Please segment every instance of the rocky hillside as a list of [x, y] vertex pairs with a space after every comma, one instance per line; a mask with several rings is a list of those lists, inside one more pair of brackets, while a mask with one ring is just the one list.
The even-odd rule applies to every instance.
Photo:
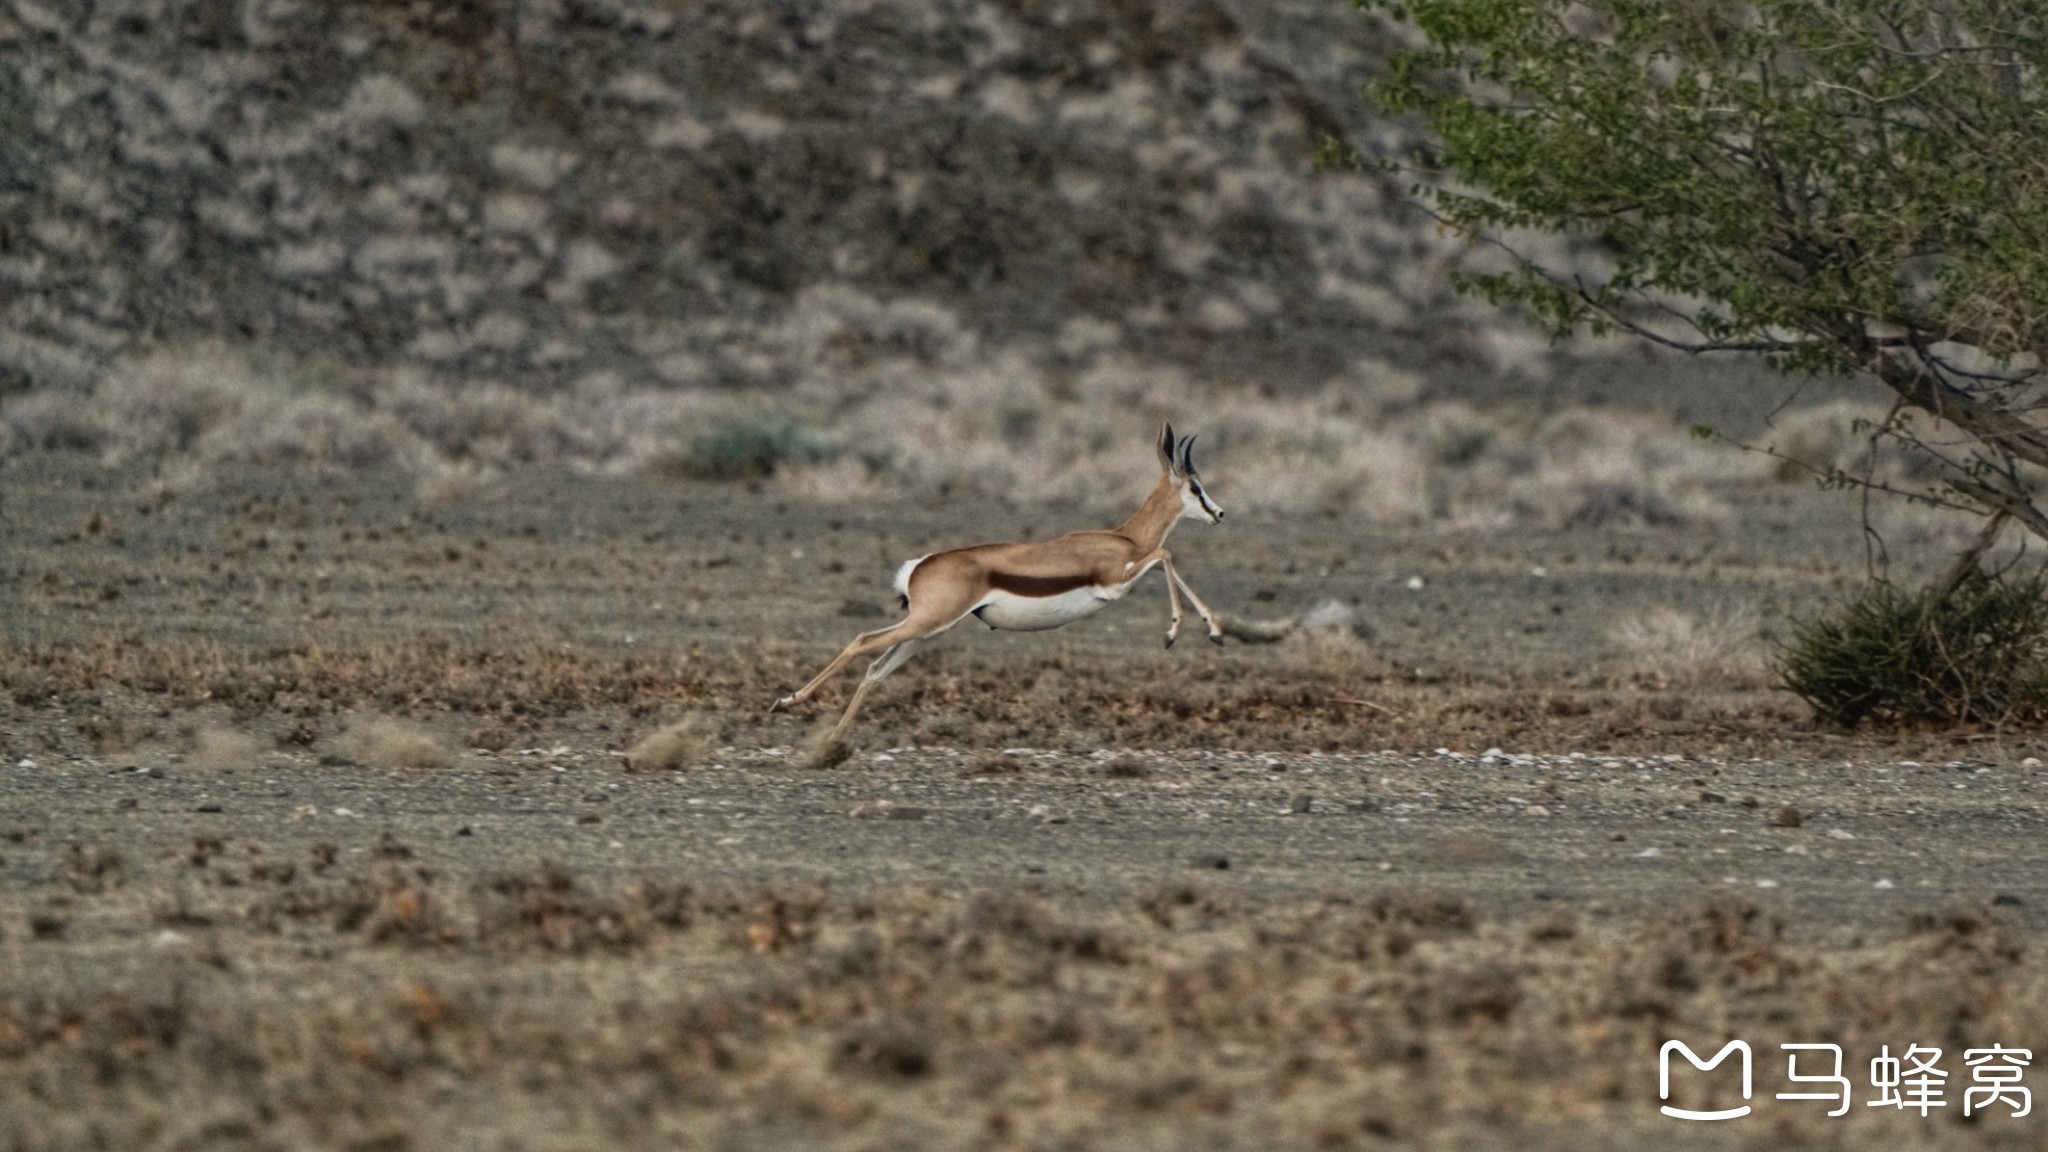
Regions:
[[1242, 5], [1211, 0], [143, 0], [0, 2], [0, 362], [18, 385], [80, 387], [121, 354], [203, 338], [255, 343], [357, 366], [409, 364], [541, 390], [596, 372], [679, 387], [787, 386], [799, 375], [901, 351], [924, 357], [1016, 347], [1038, 362], [1077, 361], [1110, 347], [1216, 379], [1307, 385], [1349, 372], [1362, 356], [1410, 368], [1495, 367], [1528, 347], [1518, 334], [1503, 348], [1457, 321], [1437, 268], [1442, 248], [1388, 187], [1369, 177], [1315, 177], [1310, 156], [1324, 133], [1382, 146], [1394, 135], [1355, 96], [1384, 50], [1374, 23], [1333, 0]]

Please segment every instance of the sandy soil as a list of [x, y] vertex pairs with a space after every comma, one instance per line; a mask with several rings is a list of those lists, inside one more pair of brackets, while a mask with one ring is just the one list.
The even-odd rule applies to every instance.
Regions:
[[[1354, 625], [1262, 645], [1161, 644], [1165, 596], [1145, 592], [1076, 628], [1033, 636], [963, 629], [879, 689], [845, 763], [808, 768], [804, 749], [853, 681], [789, 717], [762, 710], [883, 614], [897, 562], [954, 541], [1052, 534], [1101, 516], [965, 506], [802, 508], [737, 488], [554, 478], [423, 500], [412, 487], [294, 473], [240, 472], [168, 498], [150, 480], [26, 459], [5, 466], [0, 552], [0, 1148], [145, 1147], [1839, 1147], [2042, 1147], [2037, 1117], [1961, 1116], [1962, 1049], [2043, 1039], [2043, 740], [2033, 732], [1819, 731], [1761, 669], [1767, 639], [1863, 574], [1852, 520], [1818, 494], [1758, 488], [1729, 529], [1465, 537], [1388, 532], [1332, 521], [1184, 526], [1173, 542], [1186, 576], [1218, 607], [1246, 618], [1283, 619], [1332, 599], [1354, 608]], [[1656, 1048], [1734, 1037], [1759, 1050], [1757, 1114], [1716, 1127], [1657, 1116]], [[1952, 1106], [1930, 1117], [1862, 1106], [1871, 1056], [1917, 1043], [1947, 1046]], [[1840, 1042], [1860, 1092], [1853, 1118], [1786, 1101], [1779, 1042]], [[677, 720], [685, 732], [650, 752], [641, 740]]]

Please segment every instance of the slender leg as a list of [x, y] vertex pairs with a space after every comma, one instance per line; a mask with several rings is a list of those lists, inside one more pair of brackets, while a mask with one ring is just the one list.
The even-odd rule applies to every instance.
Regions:
[[869, 691], [875, 684], [895, 671], [922, 645], [922, 637], [903, 641], [887, 650], [874, 662], [858, 687], [845, 712], [829, 734], [828, 739], [836, 741], [850, 725]]
[[1177, 638], [1177, 634], [1183, 620], [1183, 612], [1176, 583], [1171, 574], [1172, 570], [1169, 562], [1166, 568], [1167, 576], [1166, 583], [1171, 609], [1171, 621], [1165, 637], [1165, 647], [1171, 649]]
[[1220, 646], [1223, 642], [1223, 635], [1211, 611], [1194, 591], [1181, 577], [1168, 558], [1163, 564], [1169, 580], [1178, 586], [1187, 597], [1207, 627], [1209, 639]]
[[914, 626], [914, 618], [907, 619], [889, 627], [860, 634], [815, 677], [796, 692], [776, 699], [769, 709], [771, 714], [809, 698], [815, 691], [852, 661], [867, 653], [896, 645], [904, 640], [922, 634], [926, 629]]

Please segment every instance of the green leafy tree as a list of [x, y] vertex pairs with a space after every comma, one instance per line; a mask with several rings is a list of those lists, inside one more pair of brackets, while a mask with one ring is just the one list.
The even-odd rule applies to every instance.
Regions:
[[[1891, 416], [1871, 432], [1932, 459], [1938, 483], [1910, 494], [2015, 520], [2048, 539], [2034, 481], [2048, 471], [2048, 392], [2040, 373], [2048, 342], [2048, 36], [2043, 7], [2026, 0], [1415, 0], [1357, 0], [1359, 6], [1420, 30], [1373, 93], [1391, 109], [1419, 114], [1434, 133], [1415, 192], [1443, 223], [1512, 255], [1504, 271], [1468, 275], [1461, 286], [1497, 302], [1517, 302], [1554, 331], [1623, 331], [1691, 352], [1757, 352], [1788, 371], [1831, 375], [1869, 373], [1897, 397]], [[1587, 238], [1598, 258], [1571, 262], [1523, 257], [1515, 241], [1528, 230]]]

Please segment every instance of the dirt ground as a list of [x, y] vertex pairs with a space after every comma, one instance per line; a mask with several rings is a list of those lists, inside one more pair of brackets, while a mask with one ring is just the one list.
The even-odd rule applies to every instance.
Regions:
[[[1962, 1116], [1965, 1048], [2045, 1046], [2044, 740], [2038, 732], [1822, 730], [1767, 678], [1768, 643], [1865, 573], [1854, 515], [1827, 495], [1774, 485], [1732, 495], [1739, 515], [1722, 530], [1596, 527], [1534, 535], [1403, 533], [1332, 520], [1183, 526], [1172, 541], [1185, 576], [1217, 607], [1243, 620], [1284, 620], [1334, 600], [1352, 615], [1270, 644], [1206, 645], [1192, 616], [1170, 652], [1157, 587], [1065, 631], [1019, 636], [965, 626], [877, 689], [845, 762], [810, 767], [806, 752], [852, 688], [852, 675], [791, 716], [763, 713], [856, 633], [885, 621], [894, 566], [932, 548], [1096, 525], [1102, 514], [965, 504], [793, 506], [740, 487], [552, 477], [459, 491], [291, 471], [230, 472], [187, 487], [28, 456], [0, 474], [0, 1148], [1040, 1148], [2048, 1146], [2048, 1126], [2000, 1106]], [[1658, 1115], [1657, 1048], [1679, 1038], [1704, 1054], [1737, 1037], [1757, 1050], [1755, 1113], [1716, 1125]], [[1870, 1107], [1869, 1059], [1915, 1044], [1943, 1047], [1949, 1105], [1931, 1114]], [[1840, 1043], [1854, 1115], [1789, 1100], [1781, 1043]]]

